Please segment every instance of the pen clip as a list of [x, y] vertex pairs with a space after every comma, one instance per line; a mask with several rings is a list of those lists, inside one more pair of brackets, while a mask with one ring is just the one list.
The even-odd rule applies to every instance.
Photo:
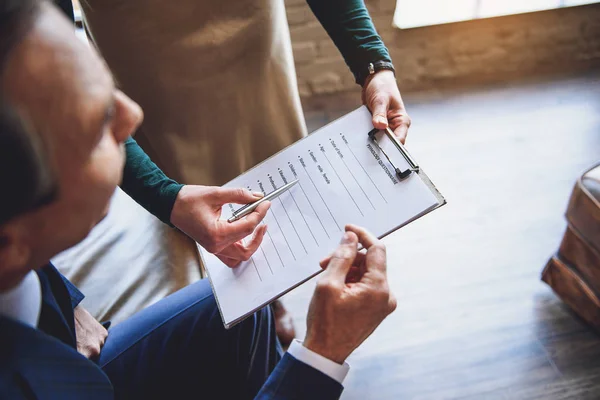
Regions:
[[243, 215], [244, 211], [252, 207], [256, 207], [262, 202], [266, 199], [266, 196], [263, 197], [251, 203], [244, 205], [238, 209], [234, 211], [233, 212], [231, 216], [228, 220], [230, 222], [237, 221], [240, 217], [240, 215]]
[[234, 218], [248, 208], [252, 206], [257, 202], [261, 200], [262, 200], [262, 198], [252, 203], [247, 204], [234, 211], [233, 210], [232, 217], [234, 217]]

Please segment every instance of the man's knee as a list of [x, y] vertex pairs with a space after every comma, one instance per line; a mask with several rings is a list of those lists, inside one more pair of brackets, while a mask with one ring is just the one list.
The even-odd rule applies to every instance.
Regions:
[[255, 347], [257, 342], [274, 342], [276, 340], [274, 318], [271, 306], [266, 306], [256, 312], [234, 327], [233, 329], [239, 333], [249, 338], [252, 343], [250, 347]]
[[265, 307], [264, 307], [256, 312], [255, 314], [260, 322], [266, 324], [273, 324], [274, 322], [274, 318], [272, 309], [270, 305], [269, 305]]
[[270, 305], [269, 305], [257, 311], [254, 315], [254, 322], [262, 331], [269, 332], [272, 328], [274, 332], [274, 317], [272, 309]]

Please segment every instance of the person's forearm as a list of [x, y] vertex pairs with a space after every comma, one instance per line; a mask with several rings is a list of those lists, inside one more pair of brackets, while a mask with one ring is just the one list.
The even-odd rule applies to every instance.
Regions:
[[172, 226], [170, 220], [172, 209], [178, 194], [183, 185], [167, 177], [151, 160], [133, 139], [129, 138], [125, 143], [126, 153], [126, 160], [121, 188], [139, 204], [162, 221]]
[[333, 0], [329, 1], [315, 0], [307, 0], [308, 4], [327, 32], [344, 58], [356, 78], [371, 63], [377, 61], [392, 61], [388, 51], [380, 37], [377, 33], [363, 0]]

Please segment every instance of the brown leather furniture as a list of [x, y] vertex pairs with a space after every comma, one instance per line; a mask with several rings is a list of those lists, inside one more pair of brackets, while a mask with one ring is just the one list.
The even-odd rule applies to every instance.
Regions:
[[568, 225], [558, 252], [549, 260], [542, 274], [542, 280], [546, 282], [562, 300], [566, 303], [581, 317], [600, 331], [600, 162], [583, 174], [576, 183], [571, 196], [566, 214]]

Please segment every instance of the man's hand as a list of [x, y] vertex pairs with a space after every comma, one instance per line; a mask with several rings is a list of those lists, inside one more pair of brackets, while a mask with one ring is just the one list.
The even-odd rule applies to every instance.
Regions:
[[[171, 214], [171, 222], [178, 228], [197, 242], [208, 251], [214, 254], [230, 267], [235, 267], [242, 261], [248, 260], [260, 245], [267, 228], [265, 224], [258, 226], [264, 218], [270, 206], [270, 202], [266, 201], [256, 208], [254, 212], [239, 220], [231, 223], [220, 219], [222, 206], [227, 203], [246, 204], [254, 202], [262, 197], [262, 193], [254, 193], [241, 188], [237, 189], [203, 186], [186, 185], [179, 192]], [[242, 240], [253, 233], [252, 238], [245, 245]]]
[[[341, 364], [375, 329], [396, 307], [396, 300], [389, 290], [386, 272], [386, 250], [382, 243], [364, 229], [353, 225], [347, 225], [345, 233], [339, 246], [332, 255], [321, 262], [321, 266], [326, 269], [319, 280], [312, 298], [307, 317], [307, 334], [304, 343], [305, 347], [335, 362]], [[360, 241], [367, 253], [358, 252], [357, 247]]]
[[405, 142], [408, 130], [411, 124], [411, 120], [407, 113], [396, 82], [393, 72], [388, 70], [381, 70], [372, 75], [368, 76], [363, 86], [362, 95], [362, 102], [368, 107], [372, 114], [372, 118], [373, 126], [378, 129], [385, 129], [389, 126], [401, 142]]
[[98, 357], [105, 342], [108, 332], [87, 310], [80, 305], [78, 305], [74, 310], [77, 351], [89, 359], [94, 359]]

